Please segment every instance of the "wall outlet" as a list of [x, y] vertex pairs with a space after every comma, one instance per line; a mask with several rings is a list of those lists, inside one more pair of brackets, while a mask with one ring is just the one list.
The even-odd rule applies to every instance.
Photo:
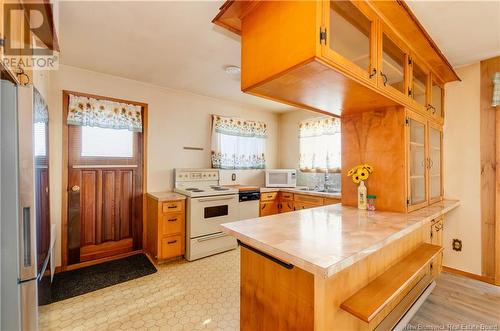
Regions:
[[460, 251], [458, 252], [462, 251], [462, 241], [458, 239], [453, 239], [452, 246], [453, 250], [456, 251]]

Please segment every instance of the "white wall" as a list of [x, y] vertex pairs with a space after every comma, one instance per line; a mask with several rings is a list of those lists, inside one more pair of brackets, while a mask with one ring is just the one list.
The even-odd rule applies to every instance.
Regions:
[[[69, 90], [148, 103], [148, 123], [147, 184], [149, 192], [169, 190], [173, 189], [173, 169], [179, 167], [210, 168], [210, 148], [211, 114], [234, 116], [255, 120], [260, 120], [268, 123], [268, 135], [266, 153], [267, 167], [277, 167], [278, 116], [272, 113], [234, 103], [213, 98], [180, 91], [163, 88], [135, 81], [63, 65], [60, 65], [59, 70], [51, 73], [50, 82], [50, 92], [48, 98], [50, 117], [49, 121], [50, 129], [49, 139], [50, 149], [51, 221], [58, 225], [58, 240], [60, 236], [62, 172], [64, 168], [62, 161], [62, 90]], [[183, 146], [202, 147], [203, 151], [184, 150]], [[57, 245], [57, 265], [60, 265], [60, 240]]]
[[[447, 83], [445, 90], [444, 160], [444, 189], [446, 198], [460, 198], [461, 206], [447, 215], [445, 219], [444, 242], [444, 265], [476, 274], [481, 274], [481, 232], [480, 177], [481, 173], [480, 160], [480, 63], [456, 69], [463, 82]], [[461, 252], [452, 251], [451, 245], [453, 237], [462, 240], [463, 247]]]
[[293, 111], [279, 114], [279, 126], [278, 149], [278, 168], [286, 168], [297, 169], [299, 166], [299, 123], [304, 120], [322, 116], [321, 114], [310, 111], [302, 110]]

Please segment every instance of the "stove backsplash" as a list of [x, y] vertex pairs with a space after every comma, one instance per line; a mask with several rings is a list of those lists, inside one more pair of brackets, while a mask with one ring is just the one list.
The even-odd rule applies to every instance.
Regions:
[[298, 171], [297, 174], [297, 186], [305, 186], [311, 189], [325, 190], [325, 184], [330, 189], [341, 190], [341, 173], [329, 173], [325, 175], [324, 173], [309, 173]]

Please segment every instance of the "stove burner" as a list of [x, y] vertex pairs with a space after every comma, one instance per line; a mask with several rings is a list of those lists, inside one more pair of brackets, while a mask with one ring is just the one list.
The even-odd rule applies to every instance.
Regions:
[[193, 189], [190, 191], [198, 193], [200, 192], [204, 192], [204, 190], [198, 189]]
[[189, 191], [195, 191], [199, 189], [197, 188], [187, 188], [184, 190]]
[[229, 190], [228, 188], [218, 187], [212, 187], [213, 190], [218, 191], [224, 191]]

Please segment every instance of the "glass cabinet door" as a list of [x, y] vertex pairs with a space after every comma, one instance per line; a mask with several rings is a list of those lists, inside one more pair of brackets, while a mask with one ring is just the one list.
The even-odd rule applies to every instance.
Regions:
[[426, 124], [425, 119], [421, 121], [410, 117], [408, 125], [409, 129], [408, 135], [409, 151], [409, 205], [413, 206], [426, 203], [427, 199], [426, 194], [426, 169], [427, 165], [426, 158]]
[[327, 51], [325, 55], [337, 63], [366, 79], [373, 79], [375, 82], [375, 74], [370, 76], [374, 66], [372, 61], [375, 53], [372, 49], [372, 38], [374, 34], [374, 15], [367, 9], [362, 9], [350, 1], [328, 1], [327, 28], [327, 42], [325, 42]]
[[429, 199], [431, 203], [435, 201], [440, 200], [442, 195], [442, 177], [441, 179], [442, 167], [441, 161], [442, 153], [442, 134], [441, 129], [433, 126], [429, 126], [429, 156], [428, 160], [429, 176]]
[[427, 93], [428, 91], [427, 86], [428, 88], [429, 75], [427, 71], [416, 61], [412, 59], [412, 75], [411, 94], [412, 98], [419, 104], [427, 108], [428, 102], [428, 98]]
[[381, 61], [379, 69], [379, 86], [391, 87], [395, 90], [400, 92], [405, 95], [407, 95], [406, 91], [405, 82], [406, 73], [407, 53], [394, 42], [384, 31], [382, 34], [382, 48]]
[[435, 115], [441, 118], [442, 118], [444, 114], [443, 109], [443, 99], [444, 90], [438, 82], [436, 82], [433, 78], [432, 82], [431, 93], [431, 112]]

